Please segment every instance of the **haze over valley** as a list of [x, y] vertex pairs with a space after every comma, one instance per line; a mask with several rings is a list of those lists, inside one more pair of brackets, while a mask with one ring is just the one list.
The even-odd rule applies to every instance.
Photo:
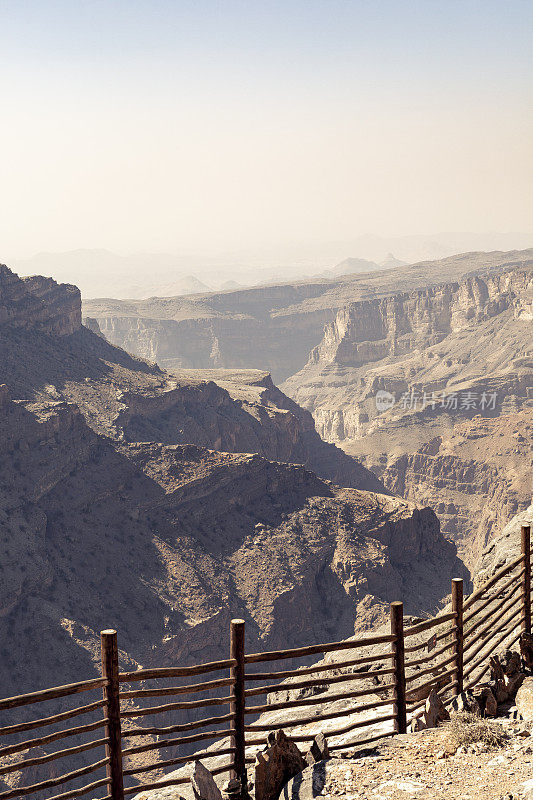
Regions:
[[533, 5], [521, 2], [315, 0], [257, 3], [213, 0], [7, 3], [1, 3], [0, 250], [0, 800], [125, 800], [307, 800], [311, 798], [457, 800], [532, 800], [533, 677], [530, 526], [533, 519], [533, 60]]

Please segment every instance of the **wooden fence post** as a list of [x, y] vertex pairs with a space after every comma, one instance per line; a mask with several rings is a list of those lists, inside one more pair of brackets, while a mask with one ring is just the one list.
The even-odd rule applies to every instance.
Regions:
[[395, 638], [392, 643], [393, 663], [394, 672], [393, 679], [394, 686], [393, 693], [394, 721], [396, 733], [405, 734], [407, 729], [406, 698], [405, 659], [404, 642], [403, 617], [403, 602], [393, 602], [390, 606], [390, 625], [391, 633]]
[[110, 760], [106, 767], [109, 784], [109, 792], [112, 800], [124, 800], [121, 731], [119, 688], [118, 673], [119, 675], [118, 658], [117, 632], [113, 630], [103, 630], [101, 634], [101, 646], [102, 676], [108, 679], [108, 685], [102, 690], [105, 703], [104, 710], [104, 717], [108, 720], [105, 730], [106, 737], [110, 741], [106, 745], [106, 755]]
[[245, 665], [244, 661], [245, 649], [244, 641], [245, 637], [245, 621], [241, 619], [232, 619], [230, 633], [230, 658], [237, 661], [236, 665], [230, 668], [230, 676], [233, 680], [232, 691], [234, 699], [230, 705], [230, 712], [236, 715], [230, 724], [231, 734], [231, 747], [236, 748], [233, 755], [234, 767], [230, 774], [230, 778], [235, 778], [241, 782], [241, 797], [246, 796], [247, 780], [245, 756], [245, 733], [244, 729], [245, 721]]
[[523, 600], [523, 615], [521, 627], [523, 632], [531, 633], [531, 556], [530, 525], [525, 525], [521, 527], [521, 547], [524, 558], [524, 572], [522, 584]]
[[452, 611], [456, 613], [454, 633], [454, 654], [455, 658], [454, 663], [456, 685], [455, 692], [456, 696], [461, 694], [463, 690], [463, 587], [463, 580], [455, 577], [452, 581]]

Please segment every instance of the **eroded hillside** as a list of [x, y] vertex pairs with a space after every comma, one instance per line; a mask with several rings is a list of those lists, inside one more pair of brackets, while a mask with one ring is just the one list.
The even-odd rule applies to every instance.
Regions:
[[[0, 341], [3, 389], [0, 409], [3, 576], [0, 593], [0, 636], [11, 645], [2, 652], [3, 695], [92, 674], [98, 658], [97, 631], [110, 625], [119, 629], [123, 665], [196, 661], [225, 654], [229, 617], [245, 616], [253, 640], [270, 646], [346, 636], [379, 620], [389, 599], [403, 598], [413, 613], [435, 610], [453, 575], [462, 569], [453, 547], [441, 536], [436, 515], [402, 500], [353, 488], [339, 489], [301, 466], [281, 462], [285, 457], [314, 463], [341, 472], [353, 464], [350, 481], [374, 480], [354, 461], [321, 442], [312, 428], [311, 418], [275, 389], [265, 376], [225, 377], [230, 391], [195, 376], [172, 376], [123, 352], [79, 324], [79, 295], [74, 288], [48, 283], [46, 293], [32, 291], [39, 281], [20, 281], [4, 267], [0, 289]], [[245, 444], [270, 456], [236, 451]]]

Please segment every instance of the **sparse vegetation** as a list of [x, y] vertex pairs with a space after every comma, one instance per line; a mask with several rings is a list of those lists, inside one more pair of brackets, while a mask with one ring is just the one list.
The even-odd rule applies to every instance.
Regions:
[[508, 735], [500, 724], [490, 719], [480, 717], [475, 714], [465, 712], [461, 712], [453, 715], [447, 725], [447, 738], [449, 743], [455, 749], [461, 746], [466, 747], [476, 744], [482, 744], [491, 749], [499, 748], [507, 742]]

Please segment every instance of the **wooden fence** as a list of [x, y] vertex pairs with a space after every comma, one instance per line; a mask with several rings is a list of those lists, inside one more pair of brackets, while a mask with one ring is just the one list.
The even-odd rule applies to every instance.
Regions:
[[[311, 741], [320, 727], [307, 731], [304, 727], [356, 714], [354, 720], [326, 730], [331, 751], [354, 747], [339, 739], [355, 730], [363, 732], [356, 745], [364, 746], [386, 735], [406, 732], [408, 719], [422, 707], [432, 687], [447, 701], [477, 683], [488, 670], [488, 657], [501, 645], [513, 646], [523, 631], [531, 633], [531, 557], [530, 526], [521, 527], [521, 555], [494, 574], [482, 587], [463, 601], [463, 580], [453, 579], [451, 611], [404, 628], [402, 603], [391, 603], [390, 633], [277, 651], [246, 654], [244, 644], [245, 622], [232, 620], [229, 659], [187, 667], [143, 669], [133, 672], [119, 672], [116, 631], [101, 632], [102, 673], [99, 678], [0, 700], [0, 712], [102, 689], [103, 697], [57, 714], [0, 727], [0, 741], [17, 739], [0, 747], [0, 786], [9, 786], [0, 792], [0, 800], [50, 792], [54, 788], [105, 771], [104, 777], [54, 795], [52, 800], [68, 800], [90, 793], [106, 791], [102, 800], [119, 800], [142, 791], [187, 783], [188, 777], [169, 777], [130, 785], [140, 775], [185, 764], [193, 758], [187, 754], [161, 758], [159, 752], [170, 748], [173, 753], [201, 742], [219, 742], [219, 750], [195, 753], [194, 758], [228, 757], [227, 762], [212, 771], [233, 778], [244, 794], [247, 764], [254, 762], [253, 750], [266, 743], [269, 731], [282, 727], [297, 742]], [[43, 764], [99, 749], [102, 757], [71, 772], [22, 786], [9, 784], [9, 776], [23, 776]], [[368, 688], [315, 695], [258, 704], [252, 699], [282, 690], [315, 689], [365, 679], [380, 682]], [[228, 712], [172, 725], [134, 726], [134, 719], [215, 706], [228, 706]], [[294, 660], [350, 650], [349, 659], [295, 668]], [[71, 737], [78, 739], [88, 734], [97, 737], [62, 750], [41, 753], [44, 746]], [[95, 712], [103, 715], [94, 721], [63, 729], [62, 722]], [[178, 696], [203, 693], [203, 699], [170, 701], [153, 706], [151, 698]], [[290, 669], [264, 669], [262, 665], [288, 660]], [[49, 727], [58, 729], [26, 740], [26, 732]], [[143, 763], [131, 759], [156, 751], [158, 760]], [[258, 715], [283, 711], [283, 720], [266, 721]], [[160, 686], [165, 679], [180, 679], [180, 685]], [[349, 708], [332, 708], [335, 701], [349, 701]], [[380, 725], [380, 729], [366, 736], [363, 731]], [[312, 713], [316, 705], [325, 706], [326, 710]], [[213, 696], [214, 691], [223, 689], [223, 696]], [[290, 709], [299, 709], [291, 718]], [[200, 681], [188, 682], [199, 675]]]

